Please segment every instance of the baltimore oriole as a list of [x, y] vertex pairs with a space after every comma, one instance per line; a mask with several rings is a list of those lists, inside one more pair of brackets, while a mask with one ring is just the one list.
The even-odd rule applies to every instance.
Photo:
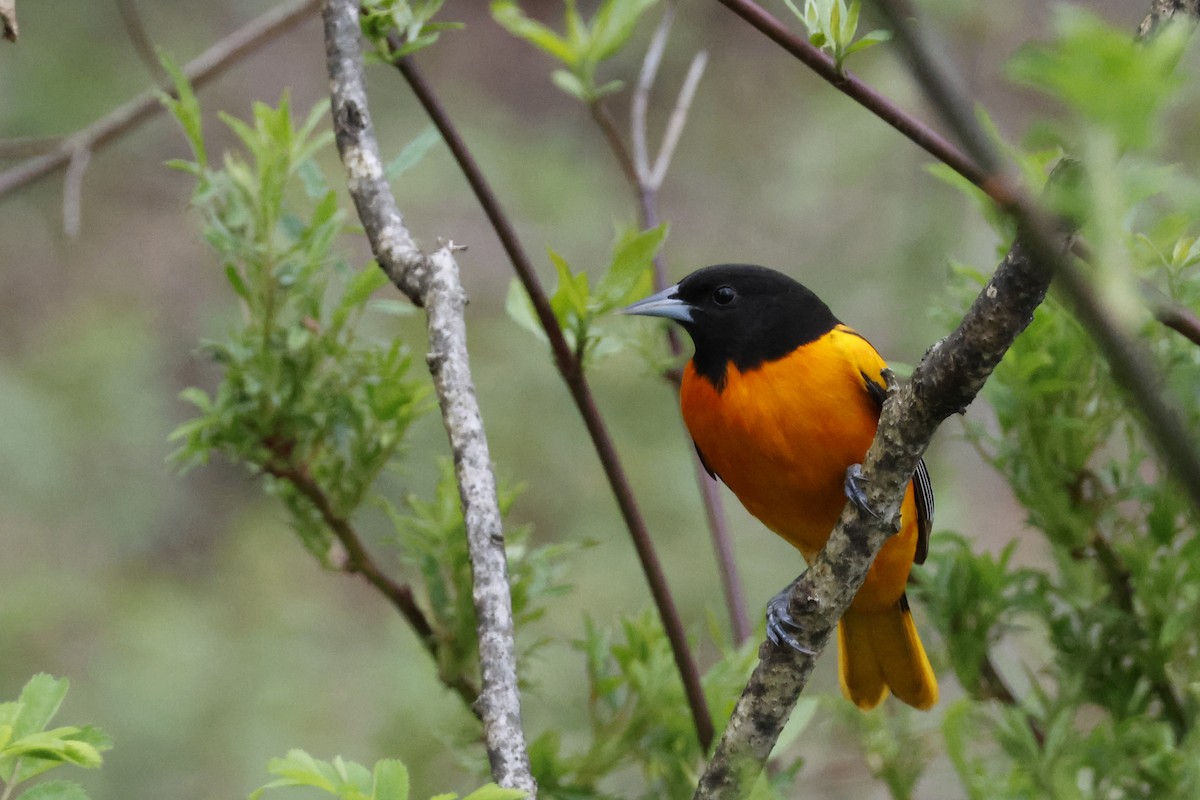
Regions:
[[[727, 484], [749, 512], [811, 560], [825, 544], [848, 496], [857, 501], [857, 469], [872, 442], [886, 392], [885, 361], [865, 338], [841, 322], [811, 290], [779, 272], [755, 265], [723, 264], [697, 270], [676, 285], [627, 307], [626, 313], [665, 317], [680, 323], [692, 338], [696, 351], [684, 371], [680, 393], [681, 413], [704, 465], [712, 475]], [[838, 628], [840, 682], [844, 694], [862, 709], [873, 708], [891, 691], [905, 703], [925, 710], [937, 702], [936, 680], [913, 623], [904, 591], [913, 563], [924, 562], [934, 506], [929, 478], [922, 462], [914, 474], [901, 507], [901, 530], [886, 541]], [[782, 593], [768, 605], [768, 634], [778, 643], [790, 640], [788, 619]]]

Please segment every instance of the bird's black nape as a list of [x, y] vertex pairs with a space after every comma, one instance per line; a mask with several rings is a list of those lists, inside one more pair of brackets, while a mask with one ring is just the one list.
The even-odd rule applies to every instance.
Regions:
[[760, 266], [741, 264], [720, 264], [701, 269], [681, 280], [674, 295], [691, 309], [690, 319], [681, 322], [695, 343], [694, 365], [698, 374], [707, 379], [719, 390], [723, 389], [727, 365], [731, 363], [743, 372], [786, 356], [798, 347], [816, 340], [834, 328], [839, 322], [825, 303], [802, 284], [779, 272]]

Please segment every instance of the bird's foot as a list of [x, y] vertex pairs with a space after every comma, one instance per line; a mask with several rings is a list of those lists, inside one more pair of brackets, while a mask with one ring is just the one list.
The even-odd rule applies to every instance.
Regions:
[[844, 490], [847, 498], [858, 508], [873, 518], [878, 519], [880, 515], [872, 508], [867, 498], [864, 486], [866, 482], [861, 464], [855, 463], [848, 467], [845, 474]]
[[806, 655], [816, 655], [814, 651], [802, 645], [796, 635], [804, 631], [790, 615], [788, 608], [792, 585], [789, 585], [770, 599], [766, 607], [766, 633], [771, 642], [777, 646], [786, 647]]

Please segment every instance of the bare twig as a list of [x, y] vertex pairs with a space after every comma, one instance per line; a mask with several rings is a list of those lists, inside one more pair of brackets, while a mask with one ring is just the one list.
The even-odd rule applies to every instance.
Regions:
[[981, 186], [986, 175], [972, 159], [924, 123], [904, 111], [888, 98], [850, 72], [839, 73], [832, 57], [786, 27], [776, 18], [752, 0], [720, 0], [720, 2], [794, 56], [838, 90], [844, 93], [940, 161], [946, 164], [977, 186]]
[[23, 159], [41, 155], [59, 146], [64, 137], [52, 136], [41, 137], [36, 135], [30, 137], [15, 137], [7, 139], [0, 139], [0, 159]]
[[[347, 555], [341, 568], [344, 572], [361, 575], [367, 582], [385, 596], [405, 619], [423, 645], [436, 660], [438, 656], [436, 635], [426, 616], [417, 603], [410, 587], [395, 581], [378, 566], [349, 521], [337, 514], [326, 494], [304, 467], [293, 465], [283, 459], [264, 465], [263, 471], [290, 484], [315, 507], [326, 525], [334, 534]], [[442, 675], [443, 682], [460, 696], [469, 708], [473, 708], [479, 690], [463, 677], [451, 680]]]
[[[582, 366], [566, 341], [533, 265], [484, 175], [443, 107], [410, 58], [399, 58], [395, 64], [442, 135], [499, 238], [548, 338], [556, 366], [568, 388], [586, 427], [633, 543], [672, 650], [702, 747], [707, 750], [713, 737], [712, 721], [703, 692], [698, 669], [688, 646], [685, 632], [658, 557], [609, 432], [600, 414]], [[394, 36], [388, 40], [395, 50], [400, 43]]]
[[78, 235], [81, 225], [83, 179], [90, 161], [91, 150], [84, 148], [76, 151], [70, 160], [64, 181], [63, 196], [63, 223], [64, 233], [67, 238], [73, 238]]
[[636, 186], [639, 181], [639, 175], [633, 159], [623, 142], [618, 128], [606, 106], [602, 100], [596, 100], [589, 104], [589, 109], [594, 120], [597, 124], [618, 161], [626, 180], [632, 185]]
[[1026, 327], [1049, 286], [1049, 272], [1035, 262], [1033, 254], [1018, 240], [952, 334], [931, 347], [908, 382], [885, 403], [876, 436], [863, 465], [871, 515], [852, 503], [846, 506], [824, 549], [791, 588], [789, 613], [800, 623], [800, 642], [812, 655], [763, 643], [759, 663], [738, 702], [725, 733], [696, 791], [697, 799], [742, 797], [756, 779], [833, 629], [860, 586], [879, 548], [898, 527], [900, 502], [918, 460], [942, 420], [968, 405], [1019, 333]]
[[427, 358], [453, 455], [471, 562], [482, 680], [481, 692], [476, 707], [484, 723], [484, 737], [495, 782], [537, 795], [522, 727], [516, 664], [513, 617], [501, 517], [489, 451], [469, 366], [464, 315], [465, 297], [451, 243], [445, 244], [428, 257], [414, 245], [388, 186], [368, 110], [361, 50], [358, 3], [353, 0], [327, 0], [323, 7], [327, 63], [331, 86], [331, 104], [337, 145], [348, 175], [348, 185], [377, 260], [395, 284], [426, 310], [429, 347]]
[[661, 187], [686, 122], [688, 112], [700, 80], [707, 65], [707, 51], [700, 51], [693, 58], [678, 96], [676, 104], [668, 120], [654, 168], [647, 183], [656, 190]]
[[4, 38], [12, 42], [17, 40], [19, 31], [16, 16], [15, 0], [0, 0], [0, 32], [2, 32]]
[[1155, 287], [1147, 282], [1142, 282], [1141, 286], [1143, 298], [1157, 321], [1180, 334], [1196, 345], [1200, 345], [1200, 316], [1187, 307], [1175, 302]]
[[[28, 160], [0, 174], [0, 200], [19, 189], [67, 165], [78, 151], [86, 149], [95, 152], [163, 110], [158, 90], [151, 90], [138, 95], [81, 130], [64, 138], [59, 146], [45, 154]], [[219, 75], [235, 63], [310, 16], [318, 6], [320, 0], [296, 0], [290, 3], [276, 7], [219, 41], [184, 67], [184, 72], [194, 87], [199, 88]]]
[[145, 26], [135, 0], [115, 0], [127, 33], [139, 57], [155, 82], [164, 87], [170, 86], [170, 78], [163, 67], [158, 58], [154, 44]]

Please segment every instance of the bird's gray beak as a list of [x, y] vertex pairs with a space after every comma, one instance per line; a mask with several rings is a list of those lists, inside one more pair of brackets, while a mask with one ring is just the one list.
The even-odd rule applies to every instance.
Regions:
[[695, 307], [678, 297], [678, 283], [664, 290], [632, 304], [622, 309], [622, 313], [633, 315], [639, 315], [663, 317], [685, 323], [692, 321]]

